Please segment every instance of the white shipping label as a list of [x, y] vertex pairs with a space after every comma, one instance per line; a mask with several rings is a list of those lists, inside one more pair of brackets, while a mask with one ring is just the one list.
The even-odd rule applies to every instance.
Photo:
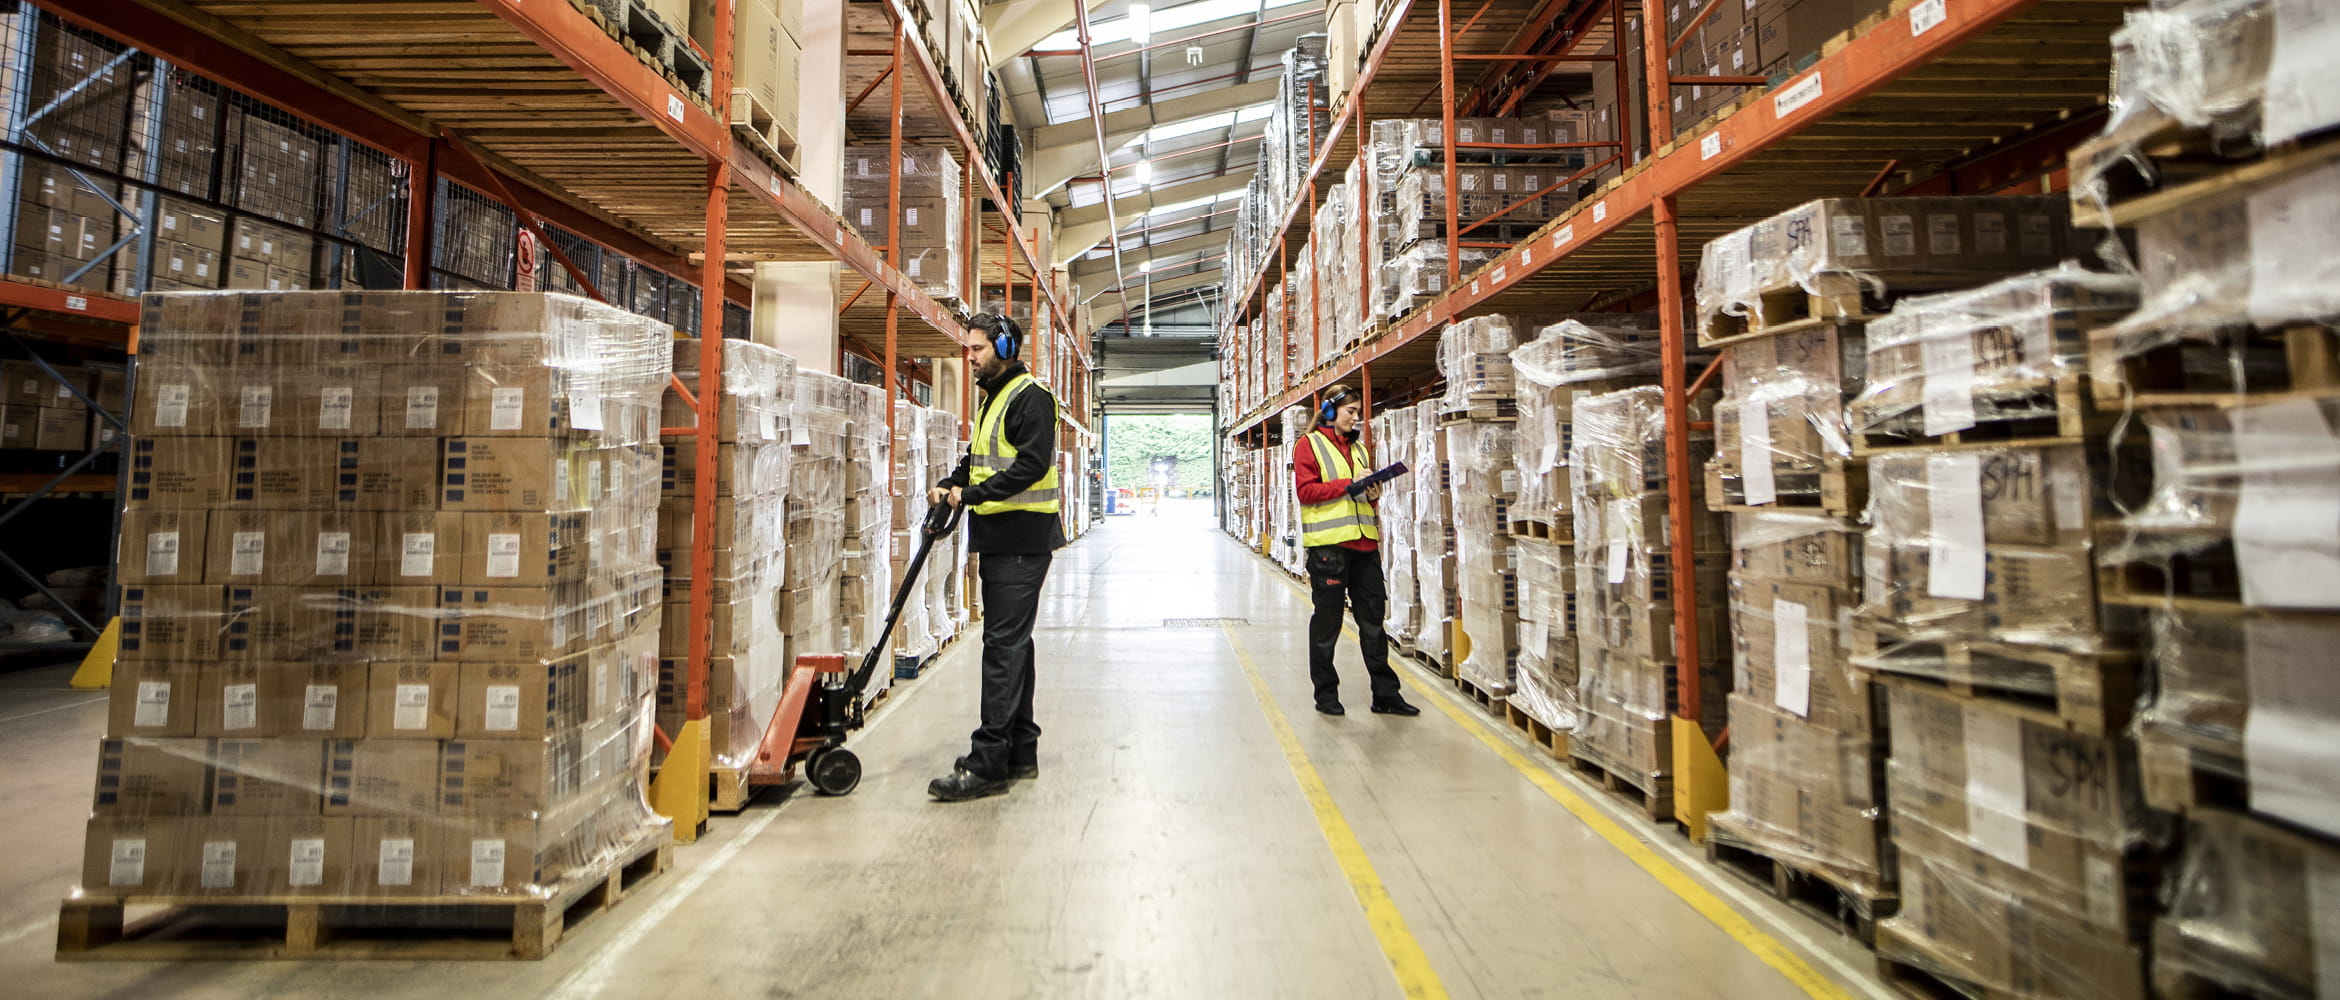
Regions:
[[1775, 118], [1783, 119], [1805, 108], [1823, 96], [1822, 72], [1816, 70], [1803, 79], [1782, 89], [1774, 95]]
[[1941, 24], [1946, 18], [1946, 0], [1924, 0], [1911, 8], [1909, 12], [1909, 30], [1912, 38], [1919, 37]]
[[596, 389], [588, 388], [571, 393], [570, 410], [570, 421], [573, 428], [579, 430], [605, 430], [600, 394]]
[[1912, 215], [1886, 215], [1879, 218], [1883, 244], [1883, 254], [1887, 257], [1903, 257], [1915, 255], [1917, 250], [1915, 221]]
[[317, 420], [318, 428], [324, 430], [350, 430], [354, 404], [354, 388], [345, 386], [325, 387], [321, 392]]
[[146, 573], [151, 576], [176, 576], [179, 570], [180, 533], [175, 531], [150, 532], [147, 538], [146, 553]]
[[289, 884], [296, 888], [322, 885], [325, 862], [325, 840], [321, 838], [294, 838], [290, 843], [288, 860], [289, 870]]
[[517, 730], [521, 699], [518, 685], [488, 685], [485, 690], [486, 718], [485, 726], [489, 731], [508, 732]]
[[1499, 491], [1505, 494], [1514, 494], [1518, 491], [1519, 477], [1518, 471], [1514, 468], [1501, 470], [1499, 474]]
[[1768, 403], [1763, 399], [1751, 397], [1741, 402], [1741, 452], [1740, 459], [1745, 503], [1754, 506], [1769, 505], [1777, 501], [1773, 461], [1773, 445], [1768, 418]]
[[1928, 456], [1928, 497], [1929, 519], [1928, 596], [1977, 601], [1984, 600], [1986, 579], [1985, 542], [1980, 480], [1980, 457], [1970, 452]]
[[492, 430], [517, 430], [521, 428], [525, 399], [525, 389], [520, 387], [498, 387], [491, 390], [491, 416], [490, 425]]
[[2340, 608], [2340, 490], [2340, 447], [2315, 400], [2296, 399], [2233, 411], [2233, 442], [2237, 464], [2243, 472], [2234, 517], [2234, 541], [2244, 603], [2260, 607]]
[[430, 688], [428, 684], [397, 684], [394, 693], [394, 710], [393, 729], [403, 731], [421, 731], [429, 728]]
[[312, 684], [306, 686], [304, 698], [303, 727], [304, 731], [330, 731], [337, 727], [338, 686]]
[[488, 537], [488, 551], [486, 555], [486, 575], [491, 578], [503, 578], [518, 577], [521, 551], [520, 533], [490, 533]]
[[1970, 705], [1964, 709], [1963, 726], [1965, 741], [1967, 832], [1973, 846], [2018, 868], [2028, 868], [2027, 808], [2021, 722], [2018, 718]]
[[143, 681], [138, 684], [133, 724], [137, 727], [144, 728], [165, 726], [169, 724], [169, 704], [173, 685], [166, 681]]
[[246, 385], [241, 388], [238, 422], [239, 428], [252, 429], [265, 429], [270, 426], [273, 400], [273, 385]]
[[919, 208], [916, 206], [908, 206], [904, 208], [905, 218], [905, 225], [909, 227], [914, 228], [919, 225]]
[[587, 488], [589, 501], [598, 501], [602, 498], [605, 480], [604, 464], [602, 460], [595, 459], [587, 462]]
[[1773, 623], [1775, 644], [1773, 660], [1777, 676], [1774, 702], [1777, 707], [1801, 717], [1809, 717], [1811, 674], [1809, 608], [1800, 603], [1775, 599], [1773, 606]]
[[759, 412], [759, 432], [761, 440], [772, 441], [778, 439], [778, 413], [771, 409], [764, 409]]
[[2082, 858], [2089, 919], [2100, 926], [2117, 927], [2122, 918], [2123, 890], [2118, 865], [2109, 858], [2091, 856]]
[[505, 865], [506, 851], [505, 842], [500, 839], [473, 839], [471, 851], [470, 884], [476, 887], [499, 887], [505, 880]]
[[2245, 646], [2249, 709], [2244, 722], [2243, 745], [2251, 808], [2335, 836], [2340, 836], [2340, 746], [2331, 737], [2340, 721], [2340, 675], [2331, 670], [2331, 653], [2323, 630], [2296, 620], [2254, 618], [2245, 620]]
[[1830, 242], [1835, 253], [1840, 256], [1866, 256], [1869, 252], [1866, 242], [1867, 237], [1865, 219], [1859, 216], [1834, 215], [1830, 221]]
[[[1719, 155], [1722, 150], [1722, 137], [1720, 132], [1709, 132], [1701, 139], [1700, 148], [1702, 161], [1711, 159]], [[1680, 100], [1679, 94], [1676, 100]]]
[[2253, 323], [2268, 327], [2340, 313], [2340, 253], [2330, 252], [2340, 237], [2340, 165], [2299, 172], [2255, 190], [2248, 200], [2250, 283], [2246, 309]]
[[1975, 252], [1980, 255], [1993, 256], [2003, 256], [2009, 252], [2006, 216], [2002, 213], [1976, 213], [1974, 217], [1975, 233]]
[[1613, 539], [1608, 543], [1607, 550], [1606, 577], [1609, 584], [1620, 584], [1625, 582], [1629, 565], [1629, 549], [1627, 539]]
[[414, 386], [408, 388], [405, 423], [406, 429], [436, 429], [438, 425], [439, 389], [433, 386]]
[[1927, 215], [1928, 253], [1935, 256], [1954, 256], [1962, 253], [1962, 227], [1958, 215], [1953, 212]]
[[403, 535], [400, 576], [428, 576], [432, 574], [435, 560], [436, 534], [429, 532], [410, 532]]
[[2322, 852], [2309, 852], [2307, 910], [2318, 997], [2340, 997], [2340, 864]]
[[411, 838], [384, 838], [379, 841], [376, 883], [380, 886], [408, 886], [412, 884], [415, 855], [414, 842]]
[[202, 845], [200, 855], [200, 886], [206, 889], [222, 889], [235, 887], [235, 861], [237, 853], [236, 841], [205, 841]]
[[182, 384], [165, 384], [159, 389], [154, 389], [154, 426], [187, 426], [187, 403], [194, 401], [194, 389]]
[[144, 884], [144, 869], [147, 851], [147, 841], [143, 838], [116, 838], [112, 842], [109, 860], [108, 886], [137, 886]]
[[2340, 122], [2340, 89], [2331, 86], [2332, 53], [2340, 50], [2340, 13], [2329, 0], [2274, 0], [2270, 5], [2274, 24], [2269, 30], [2272, 46], [2262, 102], [2264, 143], [2270, 146]]
[[315, 575], [322, 577], [344, 576], [348, 574], [352, 543], [351, 532], [319, 532], [315, 557]]
[[233, 533], [231, 553], [231, 575], [240, 576], [258, 575], [264, 573], [266, 532], [257, 531], [239, 531]]
[[1921, 403], [1924, 430], [1927, 435], [1943, 435], [1975, 426], [1974, 390], [1976, 361], [1971, 338], [1963, 329], [1925, 333], [1920, 340], [1923, 381]]
[[1605, 221], [1608, 215], [1608, 210], [1605, 200], [1594, 203], [1592, 214], [1593, 221], [1597, 224]]
[[257, 684], [224, 684], [222, 696], [222, 729], [231, 732], [257, 728]]

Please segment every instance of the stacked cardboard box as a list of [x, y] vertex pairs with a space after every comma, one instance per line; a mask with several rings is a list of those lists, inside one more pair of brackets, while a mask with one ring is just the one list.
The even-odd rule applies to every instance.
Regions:
[[[895, 494], [891, 503], [892, 535], [889, 550], [891, 577], [899, 582], [907, 577], [910, 559], [916, 552], [930, 488], [939, 477], [929, 456], [928, 420], [947, 419], [947, 415], [898, 399], [894, 404], [892, 456]], [[929, 552], [937, 567], [910, 594], [890, 642], [894, 655], [921, 660], [934, 653], [940, 642], [930, 618], [940, 606], [934, 601], [932, 585], [947, 571], [947, 551]]]
[[[1387, 600], [1384, 629], [1401, 647], [1412, 643], [1419, 634], [1420, 597], [1414, 546], [1414, 488], [1402, 481], [1386, 488], [1376, 508]], [[1402, 462], [1410, 469], [1419, 468], [1415, 448], [1416, 407], [1409, 406], [1375, 413], [1372, 418], [1371, 445], [1374, 464], [1384, 467]]]
[[889, 238], [889, 185], [897, 179], [900, 185], [898, 222], [901, 270], [929, 296], [950, 304], [965, 300], [960, 251], [966, 221], [962, 214], [961, 166], [943, 147], [905, 147], [895, 168], [888, 169], [888, 146], [853, 146], [846, 149], [843, 216], [873, 245], [884, 245]]
[[1509, 457], [1519, 493], [1508, 514], [1519, 584], [1519, 651], [1513, 703], [1551, 729], [1565, 731], [1576, 726], [1580, 654], [1577, 642], [1577, 572], [1569, 456], [1574, 439], [1576, 403], [1583, 398], [1655, 381], [1660, 369], [1655, 315], [1616, 314], [1558, 321], [1541, 327], [1534, 338], [1511, 351], [1508, 361], [1518, 412], [1516, 443]]
[[1283, 447], [1276, 449], [1278, 457], [1273, 477], [1265, 484], [1268, 499], [1270, 555], [1296, 577], [1304, 572], [1305, 550], [1300, 543], [1301, 534], [1292, 456], [1296, 448], [1309, 447], [1303, 439], [1314, 424], [1311, 408], [1295, 404], [1280, 414]]
[[99, 896], [311, 896], [366, 900], [538, 893], [667, 831], [642, 798], [659, 630], [655, 536], [657, 398], [666, 379], [665, 328], [583, 300], [511, 293], [209, 294], [149, 296], [142, 319], [138, 419], [121, 536], [122, 638], [89, 833], [82, 891]]
[[778, 606], [779, 628], [785, 635], [788, 660], [801, 655], [846, 652], [842, 604], [847, 525], [847, 498], [850, 490], [848, 409], [852, 384], [835, 376], [800, 370], [791, 421], [793, 455], [783, 523], [784, 540], [789, 556]]
[[[734, 68], [733, 88], [746, 91], [756, 102], [757, 110], [777, 121], [791, 141], [799, 132], [799, 83], [804, 31], [802, 0], [749, 0], [733, 4], [732, 64]], [[707, 52], [714, 52], [715, 0], [662, 0], [688, 7], [678, 24], [687, 24], [692, 38]]]
[[[1670, 737], [1678, 670], [1697, 670], [1703, 692], [1728, 691], [1719, 642], [1701, 642], [1698, 658], [1685, 663], [1674, 642], [1675, 547], [1687, 545], [1701, 591], [1697, 607], [1718, 620], [1701, 622], [1701, 636], [1721, 635], [1723, 539], [1719, 517], [1698, 513], [1686, 532], [1678, 531], [1667, 511], [1669, 484], [1664, 459], [1666, 417], [1659, 388], [1645, 386], [1577, 399], [1570, 457], [1575, 540], [1585, 555], [1577, 561], [1580, 720], [1569, 750], [1641, 790], [1652, 809], [1670, 797], [1673, 768]], [[1721, 731], [1723, 699], [1709, 696], [1703, 706], [1712, 717], [1696, 720], [1709, 732]], [[1692, 435], [1693, 451], [1709, 445]]]
[[13, 209], [11, 268], [15, 274], [52, 283], [70, 283], [76, 287], [103, 290], [113, 287], [116, 271], [134, 269], [135, 249], [117, 247], [125, 220], [113, 201], [80, 179], [72, 169], [41, 159], [7, 153], [6, 164], [21, 169], [19, 188], [8, 206]]
[[[894, 593], [892, 566], [895, 530], [892, 443], [888, 425], [890, 407], [883, 387], [850, 383], [846, 388], [847, 488], [839, 601], [842, 618], [841, 648], [851, 654], [862, 654], [874, 645]], [[874, 699], [890, 683], [891, 671], [874, 681], [866, 696]]]
[[[929, 555], [926, 575], [930, 613], [930, 634], [938, 644], [949, 641], [966, 625], [969, 615], [964, 586], [966, 579], [967, 557], [963, 533], [954, 532], [951, 536], [936, 541]], [[960, 439], [960, 421], [948, 411], [934, 410], [928, 413], [926, 423], [926, 450], [929, 483], [938, 482], [952, 473], [966, 448]], [[899, 521], [907, 525], [919, 524], [917, 517]]]
[[234, 154], [232, 203], [237, 207], [298, 228], [316, 228], [320, 222], [320, 206], [325, 174], [322, 145], [309, 128], [294, 124], [290, 115], [273, 114], [268, 117], [249, 112], [231, 116], [228, 123], [229, 148]]
[[121, 413], [124, 401], [124, 369], [115, 365], [80, 365], [51, 361], [49, 365], [63, 381], [32, 361], [0, 360], [0, 449], [87, 450], [113, 443], [119, 429], [111, 419], [90, 409], [89, 402], [110, 413]]
[[1413, 539], [1419, 622], [1415, 644], [1421, 655], [1451, 670], [1454, 666], [1452, 632], [1461, 610], [1457, 588], [1457, 537], [1454, 519], [1449, 439], [1439, 424], [1436, 405], [1412, 406], [1415, 463], [1402, 482], [1412, 490]]
[[[658, 543], [659, 563], [664, 567], [665, 627], [662, 633], [662, 682], [658, 707], [662, 727], [674, 733], [688, 716], [684, 674], [694, 623], [704, 621], [709, 629], [709, 673], [705, 695], [713, 760], [718, 766], [745, 767], [778, 703], [790, 665], [777, 614], [777, 600], [789, 567], [781, 531], [792, 479], [796, 370], [793, 358], [774, 349], [743, 341], [724, 341], [716, 439], [711, 565], [697, 565], [695, 544], [700, 448], [694, 436], [676, 436], [664, 440]], [[674, 372], [695, 395], [701, 387], [702, 342], [678, 338], [671, 345]], [[663, 426], [692, 428], [698, 420], [677, 394], [665, 395]], [[703, 574], [710, 579], [711, 610], [700, 616], [691, 606], [694, 581]]]
[[1516, 346], [1515, 318], [1489, 315], [1451, 324], [1439, 340], [1439, 367], [1449, 391], [1432, 405], [1447, 445], [1451, 519], [1461, 628], [1469, 647], [1456, 667], [1456, 675], [1489, 695], [1502, 696], [1512, 693], [1518, 653], [1518, 582], [1508, 527], [1520, 480], [1512, 458], [1517, 449], [1513, 415], [1511, 350]]

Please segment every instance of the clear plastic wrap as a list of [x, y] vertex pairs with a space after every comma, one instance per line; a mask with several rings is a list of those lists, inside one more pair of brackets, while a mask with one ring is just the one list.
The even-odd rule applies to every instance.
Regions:
[[2270, 0], [2189, 0], [2127, 10], [2124, 25], [2113, 33], [2112, 114], [2101, 137], [2072, 162], [2072, 195], [2076, 202], [2102, 206], [2112, 194], [2112, 171], [2131, 168], [2151, 179], [2157, 171], [2142, 149], [2177, 128], [2203, 133], [2213, 147], [2243, 153], [2257, 148], [2277, 25]]
[[1859, 323], [1835, 322], [1733, 345], [1723, 356], [1722, 397], [1716, 408], [1716, 452], [1706, 468], [1708, 503], [1732, 506], [1799, 508], [1850, 513], [1861, 502], [1864, 483], [1857, 467], [1850, 467], [1851, 437], [1845, 421], [1846, 402], [1861, 392], [1867, 362]]
[[961, 167], [948, 149], [938, 146], [903, 147], [897, 169], [888, 171], [889, 146], [855, 146], [846, 148], [843, 184], [843, 216], [874, 246], [888, 241], [890, 188], [898, 176], [900, 187], [900, 226], [902, 270], [926, 295], [945, 302], [965, 302], [961, 265], [965, 219], [962, 213]]
[[2231, 409], [2177, 408], [2138, 411], [2153, 453], [2151, 496], [2134, 505], [2100, 558], [2129, 596], [2173, 596], [2232, 601], [2267, 608], [2330, 609], [2340, 606], [2340, 542], [2335, 541], [2330, 512], [2340, 501], [2340, 400], [2295, 398]]
[[1742, 845], [1804, 872], [1812, 873], [1847, 891], [1844, 899], [1861, 916], [1875, 916], [1874, 901], [1890, 896], [1892, 880], [1885, 863], [1882, 824], [1884, 799], [1879, 790], [1877, 761], [1884, 747], [1866, 732], [1852, 733], [1806, 722], [1778, 706], [1766, 695], [1734, 691], [1729, 697], [1731, 752], [1728, 775], [1730, 810], [1710, 818], [1710, 833], [1725, 843]]
[[1469, 652], [1456, 667], [1458, 675], [1491, 695], [1509, 695], [1516, 661], [1518, 630], [1517, 580], [1508, 530], [1510, 501], [1517, 487], [1517, 474], [1510, 462], [1516, 439], [1511, 423], [1463, 422], [1444, 427], [1448, 448], [1456, 563], [1456, 586], [1463, 633], [1469, 638]]
[[1857, 316], [1867, 312], [1863, 299], [1915, 289], [1968, 287], [2015, 271], [2055, 266], [2074, 251], [2067, 199], [2041, 196], [1831, 199], [1810, 202], [1710, 242], [1702, 250], [1696, 285], [1699, 340], [1706, 342], [1804, 319]]
[[1575, 560], [1572, 546], [1544, 539], [1515, 538], [1511, 539], [1518, 591], [1518, 614], [1516, 672], [1509, 702], [1552, 730], [1567, 732], [1577, 725], [1579, 664], [1576, 643]]
[[2078, 434], [2082, 389], [2076, 380], [2086, 359], [2088, 331], [2130, 313], [2137, 304], [2138, 286], [2134, 278], [2089, 272], [2071, 264], [2054, 269], [2018, 275], [1974, 289], [1901, 300], [1890, 314], [1868, 323], [1866, 386], [1849, 406], [1848, 417], [1853, 432], [1892, 440], [1925, 440], [1987, 424], [2036, 423], [2036, 427], [2005, 427], [2014, 436], [2072, 436]]
[[[1390, 636], [1401, 641], [1411, 641], [1418, 633], [1419, 585], [1415, 567], [1414, 536], [1414, 490], [1403, 485], [1386, 489], [1376, 507], [1387, 599], [1384, 627]], [[1415, 407], [1404, 407], [1377, 413], [1373, 419], [1373, 448], [1377, 462], [1387, 465], [1402, 462], [1412, 469], [1417, 463], [1414, 448]]]
[[1280, 415], [1283, 447], [1275, 449], [1277, 488], [1271, 492], [1271, 527], [1272, 553], [1279, 563], [1296, 576], [1304, 572], [1305, 549], [1300, 544], [1301, 534], [1295, 480], [1293, 448], [1306, 447], [1304, 439], [1314, 425], [1314, 412], [1304, 404], [1287, 407]]
[[2091, 542], [2098, 500], [2088, 450], [2079, 445], [2034, 445], [1982, 450], [1897, 452], [1870, 458], [1871, 493], [1864, 553], [1864, 597], [1860, 615], [1890, 636], [1867, 662], [1896, 672], [1977, 680], [2046, 693], [2055, 691], [2051, 660], [2004, 651], [2006, 656], [1969, 655], [1976, 644], [2014, 645], [2090, 655], [2108, 647], [2107, 636], [2129, 632], [2109, 608], [2099, 620]]
[[2156, 611], [2151, 624], [2153, 681], [2140, 714], [2136, 737], [2147, 800], [2157, 808], [2175, 811], [2211, 804], [2251, 808], [2330, 836], [2340, 836], [2329, 775], [2340, 772], [2340, 761], [2326, 735], [2340, 724], [2340, 712], [2323, 679], [2334, 644], [2340, 641], [2340, 619], [2318, 615], [2276, 615], [2188, 608]]
[[1558, 538], [1570, 538], [1572, 522], [1566, 465], [1573, 429], [1573, 404], [1579, 397], [1655, 380], [1659, 372], [1656, 321], [1654, 314], [1618, 314], [1582, 318], [1605, 324], [1596, 328], [1574, 319], [1543, 325], [1534, 338], [1511, 351], [1511, 369], [1518, 416], [1518, 435], [1514, 463], [1520, 483], [1514, 518], [1546, 525]]
[[1403, 480], [1413, 490], [1414, 542], [1420, 620], [1416, 646], [1426, 655], [1445, 661], [1450, 649], [1450, 626], [1460, 612], [1456, 585], [1456, 537], [1453, 519], [1447, 435], [1440, 432], [1434, 406], [1418, 405], [1412, 408], [1415, 418], [1413, 430], [1417, 463]]
[[1986, 702], [1899, 686], [1888, 689], [1892, 757], [1886, 767], [1894, 844], [1901, 859], [1902, 914], [1879, 926], [1879, 954], [2008, 992], [2081, 997], [2141, 996], [2142, 954], [2128, 942], [2141, 935], [2152, 900], [2131, 870], [2167, 833], [2141, 801], [2132, 760], [2121, 739], [2090, 736], [2031, 719]]
[[[1442, 294], [1446, 287], [1448, 250], [1444, 242], [1424, 241], [1410, 246], [1396, 256], [1392, 270], [1396, 286], [1390, 301], [1389, 316], [1393, 318], [1409, 312]], [[1461, 274], [1468, 276], [1500, 255], [1500, 251], [1466, 246], [1461, 252]]]
[[1452, 322], [1438, 338], [1438, 367], [1447, 389], [1440, 401], [1440, 409], [1447, 411], [1466, 409], [1474, 398], [1512, 398], [1514, 386], [1511, 352], [1517, 345], [1514, 320], [1508, 316], [1488, 315]]
[[2166, 882], [2167, 914], [2157, 922], [2153, 939], [2153, 981], [2157, 995], [2177, 997], [2214, 993], [2298, 1000], [2330, 995], [2335, 971], [2330, 922], [2340, 918], [2331, 901], [2340, 880], [2340, 846], [2239, 815], [2207, 810], [2189, 815], [2183, 850]]
[[551, 896], [664, 844], [670, 827], [644, 801], [659, 647], [657, 417], [669, 370], [667, 327], [582, 298], [518, 293], [225, 293], [147, 297], [138, 374], [158, 377], [130, 443], [135, 467], [122, 511], [122, 631], [79, 891], [89, 897], [311, 898], [354, 903]]

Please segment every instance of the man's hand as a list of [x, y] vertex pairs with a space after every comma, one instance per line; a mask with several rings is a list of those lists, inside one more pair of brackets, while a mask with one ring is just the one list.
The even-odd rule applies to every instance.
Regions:
[[949, 501], [952, 506], [957, 507], [964, 506], [962, 492], [962, 488], [957, 486], [949, 487]]

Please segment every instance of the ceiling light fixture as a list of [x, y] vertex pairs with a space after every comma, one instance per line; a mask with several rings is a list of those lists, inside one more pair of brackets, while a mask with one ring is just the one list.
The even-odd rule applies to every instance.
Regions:
[[1134, 3], [1129, 6], [1127, 17], [1129, 38], [1134, 43], [1143, 46], [1150, 40], [1150, 5], [1142, 3]]
[[1134, 176], [1138, 184], [1142, 187], [1150, 187], [1152, 179], [1152, 169], [1150, 161], [1140, 160], [1134, 166]]

